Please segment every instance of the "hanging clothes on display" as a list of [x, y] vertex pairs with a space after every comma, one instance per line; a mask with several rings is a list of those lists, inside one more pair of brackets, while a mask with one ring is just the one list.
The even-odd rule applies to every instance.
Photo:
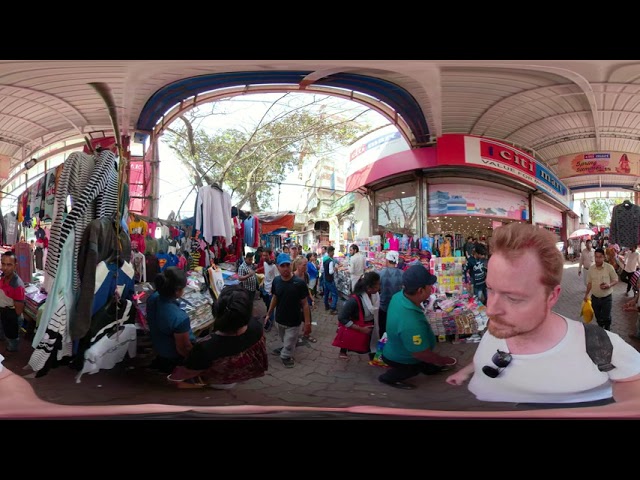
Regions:
[[94, 301], [97, 266], [103, 261], [109, 263], [114, 262], [117, 256], [124, 260], [131, 257], [131, 249], [129, 237], [124, 230], [120, 229], [120, 235], [118, 240], [115, 222], [115, 214], [109, 218], [105, 217], [93, 220], [85, 230], [78, 255], [78, 267], [81, 284], [78, 296], [77, 305], [72, 316], [70, 331], [74, 340], [82, 338], [88, 331], [94, 306]]
[[35, 262], [35, 266], [36, 270], [43, 270], [44, 262], [43, 264], [44, 254], [44, 246], [43, 241], [39, 240], [37, 241], [36, 242], [36, 247], [34, 252]]
[[59, 165], [54, 171], [49, 171], [46, 175], [44, 202], [44, 207], [42, 219], [49, 222], [53, 220], [56, 185], [56, 180], [61, 174], [63, 165]]
[[46, 175], [43, 175], [36, 183], [32, 188], [33, 189], [30, 204], [30, 208], [31, 218], [41, 219], [44, 215], [44, 203], [46, 183]]
[[1, 209], [0, 208], [0, 240], [1, 244], [6, 244], [5, 220]]
[[[51, 229], [45, 268], [44, 290], [49, 293], [32, 343], [34, 350], [28, 364], [37, 372], [36, 376], [42, 376], [61, 359], [72, 354], [72, 339], [69, 316], [75, 314], [75, 303], [80, 287], [78, 255], [86, 227], [97, 217], [115, 217], [118, 204], [118, 183], [116, 157], [111, 151], [104, 150], [94, 156], [73, 151], [66, 160], [56, 190], [54, 210], [54, 218]], [[67, 196], [71, 196], [71, 210], [65, 215]]]
[[214, 236], [220, 236], [225, 237], [226, 242], [230, 243], [233, 235], [231, 219], [231, 197], [229, 193], [224, 191], [216, 184], [209, 186], [204, 186], [199, 189], [196, 200], [195, 213], [195, 228], [201, 231], [204, 239], [208, 243], [212, 242]]
[[615, 206], [612, 211], [609, 240], [610, 244], [617, 244], [621, 247], [636, 248], [640, 240], [640, 206], [634, 204], [628, 200], [624, 200], [622, 203]]
[[[75, 263], [84, 231], [89, 223], [95, 218], [104, 217], [110, 217], [117, 212], [118, 184], [115, 154], [105, 149], [95, 156], [76, 152], [70, 154], [66, 161], [60, 178], [60, 182], [56, 187], [55, 208], [47, 257], [45, 265], [45, 278], [43, 286], [46, 291], [50, 289], [57, 273], [59, 264], [63, 261]], [[76, 231], [76, 244], [71, 258], [61, 260], [61, 247], [72, 228]], [[74, 292], [79, 289], [80, 283], [78, 271], [75, 267], [72, 271]], [[72, 207], [70, 212], [64, 217], [66, 202], [70, 194], [72, 198]]]
[[13, 245], [17, 242], [18, 228], [18, 221], [16, 213], [12, 212], [8, 212], [4, 217], [4, 223], [3, 236], [4, 234], [3, 244], [8, 245]]
[[[72, 286], [73, 282], [72, 269], [72, 262], [62, 262], [45, 301], [39, 323], [32, 342], [33, 351], [29, 360], [28, 364], [36, 373], [36, 377], [43, 376], [63, 358], [72, 354], [72, 342], [71, 337], [68, 333], [68, 311], [72, 311], [75, 301]], [[73, 228], [64, 240], [60, 253], [67, 258], [72, 258], [75, 242], [75, 233]]]
[[33, 252], [28, 242], [19, 242], [14, 245], [14, 251], [16, 259], [16, 273], [25, 284], [32, 283], [33, 267], [34, 263], [33, 258]]
[[143, 254], [146, 252], [145, 239], [149, 231], [147, 222], [141, 219], [135, 214], [131, 216], [133, 218], [128, 224], [128, 228], [131, 242], [137, 242], [137, 250]]
[[[131, 324], [115, 326], [112, 331], [102, 334], [83, 354], [83, 365], [82, 369], [76, 377], [76, 383], [80, 383], [82, 375], [86, 373], [93, 374], [97, 373], [102, 369], [111, 369], [123, 360], [127, 354], [131, 358], [136, 357], [137, 347], [137, 333], [135, 325]], [[131, 307], [131, 301], [127, 301], [127, 306]]]

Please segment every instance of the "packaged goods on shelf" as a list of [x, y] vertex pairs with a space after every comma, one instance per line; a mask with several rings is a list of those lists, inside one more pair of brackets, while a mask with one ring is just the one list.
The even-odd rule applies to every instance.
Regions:
[[466, 259], [463, 257], [432, 257], [430, 261], [430, 268], [433, 274], [438, 277], [438, 288], [440, 293], [453, 293], [460, 294], [465, 293], [465, 284], [464, 271], [466, 264]]
[[[189, 317], [192, 330], [195, 332], [200, 331], [209, 326], [213, 323], [212, 305], [213, 301], [211, 296], [207, 291], [201, 292], [197, 286], [199, 282], [193, 282], [190, 287], [185, 288], [185, 292], [182, 297], [178, 300], [179, 307], [187, 313]], [[146, 321], [147, 307], [147, 301], [150, 295], [154, 293], [155, 289], [151, 283], [145, 282], [134, 285], [134, 296], [139, 315], [138, 320], [138, 327], [148, 331], [148, 326]]]
[[441, 296], [434, 302], [430, 302], [435, 306], [435, 310], [430, 309], [425, 311], [425, 315], [434, 333], [440, 342], [449, 339], [457, 341], [459, 336], [469, 336], [476, 335], [485, 330], [488, 320], [486, 313], [486, 307], [474, 297], [466, 294], [451, 298], [445, 296]]

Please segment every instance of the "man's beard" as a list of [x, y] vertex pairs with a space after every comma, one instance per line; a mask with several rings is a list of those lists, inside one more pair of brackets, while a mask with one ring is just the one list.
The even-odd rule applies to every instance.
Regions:
[[503, 339], [507, 339], [517, 335], [520, 333], [516, 327], [512, 325], [505, 322], [502, 318], [498, 317], [490, 317], [487, 327], [489, 332], [496, 338]]

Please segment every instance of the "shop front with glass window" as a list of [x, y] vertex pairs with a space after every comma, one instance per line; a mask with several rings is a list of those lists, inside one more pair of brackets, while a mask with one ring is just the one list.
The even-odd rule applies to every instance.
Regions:
[[[385, 264], [385, 252], [390, 249], [400, 252], [401, 262], [408, 263], [417, 260], [438, 272], [457, 271], [466, 258], [464, 245], [468, 237], [486, 245], [490, 254], [492, 234], [496, 229], [513, 222], [535, 223], [558, 234], [559, 240], [565, 239], [570, 207], [568, 190], [555, 176], [532, 157], [509, 145], [489, 139], [463, 135], [443, 135], [434, 146], [398, 152], [363, 166], [347, 177], [347, 189], [361, 194], [355, 202], [356, 220], [369, 225], [369, 231], [363, 226], [355, 241], [367, 258], [369, 267], [380, 267]], [[440, 286], [460, 291], [460, 278], [441, 279]], [[368, 218], [362, 215], [366, 209]]]

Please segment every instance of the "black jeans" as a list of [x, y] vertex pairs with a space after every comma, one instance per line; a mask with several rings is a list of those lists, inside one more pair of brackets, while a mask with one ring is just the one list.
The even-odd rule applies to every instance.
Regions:
[[416, 364], [403, 364], [392, 361], [386, 358], [383, 353], [382, 359], [390, 368], [386, 369], [385, 373], [379, 376], [380, 379], [390, 383], [401, 382], [407, 379], [418, 375], [422, 373], [426, 375], [430, 375], [438, 373], [442, 371], [442, 367], [431, 364], [425, 362], [421, 362]]
[[606, 330], [610, 330], [612, 319], [611, 321], [612, 299], [612, 294], [608, 295], [608, 296], [600, 298], [593, 295], [591, 296], [591, 300], [593, 309], [598, 325]]
[[7, 339], [14, 340], [19, 337], [19, 323], [18, 316], [14, 308], [2, 307], [0, 310], [0, 319], [5, 336]]
[[378, 312], [379, 332], [379, 338], [383, 338], [382, 337], [386, 331], [387, 317], [387, 311], [384, 310], [380, 308]]

